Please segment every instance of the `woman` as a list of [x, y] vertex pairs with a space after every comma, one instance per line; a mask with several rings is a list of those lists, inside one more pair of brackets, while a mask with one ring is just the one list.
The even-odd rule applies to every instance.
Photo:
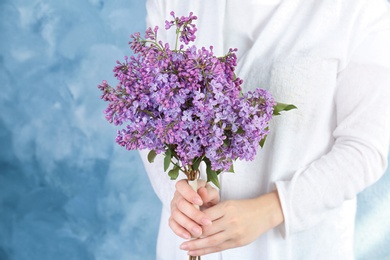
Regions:
[[[381, 177], [387, 165], [387, 156], [390, 140], [390, 30], [390, 11], [388, 3], [384, 0], [309, 1], [305, 0], [235, 0], [213, 1], [147, 0], [148, 26], [158, 25], [162, 28], [172, 9], [179, 16], [194, 12], [198, 17], [196, 46], [214, 46], [214, 53], [218, 56], [225, 54], [230, 47], [238, 48], [238, 66], [236, 74], [244, 80], [243, 90], [261, 87], [269, 90], [279, 102], [295, 104], [298, 108], [272, 120], [270, 127], [271, 132], [263, 149], [259, 151], [255, 160], [250, 162], [235, 161], [235, 174], [225, 173], [220, 175], [221, 190], [217, 190], [209, 185], [195, 192], [191, 190], [186, 181], [171, 182], [165, 174], [161, 174], [162, 162], [144, 163], [152, 184], [163, 205], [157, 255], [157, 259], [185, 259], [185, 255], [207, 255], [206, 259], [353, 259], [353, 239], [356, 195]], [[159, 38], [165, 41], [175, 40], [171, 32], [159, 30]], [[195, 209], [191, 203], [202, 205], [201, 211]], [[187, 240], [191, 237], [201, 237], [195, 240]], [[142, 153], [142, 158], [146, 160], [146, 153]]]

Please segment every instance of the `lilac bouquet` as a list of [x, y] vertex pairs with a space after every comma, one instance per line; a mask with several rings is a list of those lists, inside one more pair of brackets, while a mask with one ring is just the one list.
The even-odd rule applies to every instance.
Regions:
[[242, 80], [236, 76], [234, 72], [237, 62], [236, 49], [230, 49], [224, 57], [216, 57], [213, 53], [213, 47], [207, 48], [190, 45], [195, 39], [196, 26], [192, 22], [198, 18], [191, 13], [187, 17], [177, 17], [171, 12], [173, 20], [166, 22], [165, 29], [176, 28], [176, 42], [173, 50], [168, 44], [158, 40], [158, 27], [147, 29], [144, 38], [138, 33], [131, 35], [130, 48], [135, 52], [133, 56], [124, 58], [124, 62], [118, 62], [114, 69], [115, 75], [119, 82], [115, 89], [104, 80], [98, 88], [103, 92], [102, 99], [109, 102], [105, 114], [108, 121], [117, 125], [127, 124], [125, 128], [119, 131], [116, 138], [117, 143], [129, 150], [149, 149], [148, 161], [152, 163], [157, 154], [165, 153], [164, 171], [170, 169], [168, 173], [171, 179], [177, 179], [180, 170], [191, 180], [196, 179], [199, 173], [199, 166], [202, 161], [206, 166], [207, 179], [219, 187], [218, 176], [221, 172], [233, 171], [233, 160], [253, 160], [259, 146], [262, 146], [269, 131], [268, 125], [273, 115], [295, 108], [295, 106], [275, 102], [270, 93], [263, 89], [258, 88], [252, 92], [242, 93], [241, 88]]

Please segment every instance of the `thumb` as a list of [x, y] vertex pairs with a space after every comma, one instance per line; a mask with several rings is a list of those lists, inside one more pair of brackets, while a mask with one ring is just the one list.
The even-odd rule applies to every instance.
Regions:
[[193, 188], [189, 185], [187, 180], [184, 179], [177, 182], [175, 188], [176, 186], [176, 191], [186, 200], [199, 206], [203, 204], [203, 201], [199, 194], [195, 191], [194, 192]]
[[198, 189], [198, 193], [201, 198], [202, 198], [203, 202], [203, 206], [207, 207], [205, 208], [211, 207], [218, 203], [219, 201], [219, 191], [207, 183], [205, 187], [202, 187]]

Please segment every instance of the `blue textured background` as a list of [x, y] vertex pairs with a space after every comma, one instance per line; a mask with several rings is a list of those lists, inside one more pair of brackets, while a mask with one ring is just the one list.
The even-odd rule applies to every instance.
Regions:
[[[105, 106], [96, 87], [104, 79], [114, 82], [111, 71], [117, 60], [130, 53], [127, 44], [129, 35], [136, 31], [143, 31], [145, 12], [143, 0], [67, 0], [63, 1], [37, 0], [0, 0], [0, 7], [0, 238], [0, 260], [42, 260], [105, 259], [126, 260], [155, 258], [155, 246], [161, 206], [152, 190], [137, 153], [129, 152], [114, 144], [115, 129], [104, 120], [102, 112]], [[390, 189], [390, 174], [386, 173], [382, 180], [360, 195], [356, 234], [356, 253], [359, 259], [381, 259], [390, 258]]]

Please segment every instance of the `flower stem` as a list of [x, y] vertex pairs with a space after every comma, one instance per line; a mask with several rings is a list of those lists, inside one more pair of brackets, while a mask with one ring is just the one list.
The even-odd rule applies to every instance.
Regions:
[[177, 51], [178, 41], [180, 31], [180, 27], [178, 27], [176, 31], [176, 36], [175, 47], [175, 51]]

